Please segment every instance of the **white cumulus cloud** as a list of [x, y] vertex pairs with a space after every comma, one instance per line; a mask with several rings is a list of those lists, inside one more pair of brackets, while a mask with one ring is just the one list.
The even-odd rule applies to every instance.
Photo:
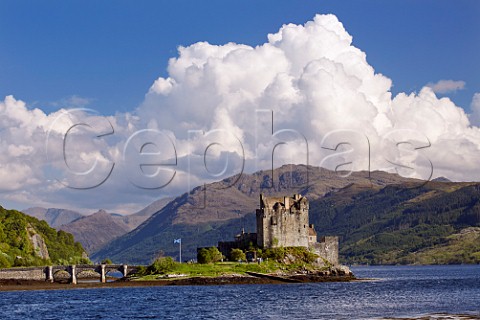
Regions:
[[464, 81], [444, 80], [439, 80], [438, 82], [434, 83], [429, 83], [425, 86], [432, 88], [433, 92], [441, 94], [451, 93], [460, 90], [464, 89], [466, 84]]
[[[480, 157], [480, 129], [472, 124], [463, 110], [447, 98], [438, 98], [436, 94], [462, 89], [466, 83], [459, 81], [444, 80], [426, 86], [418, 93], [400, 93], [393, 98], [391, 92], [392, 80], [376, 71], [367, 61], [365, 53], [352, 45], [352, 38], [334, 15], [318, 15], [304, 25], [284, 24], [277, 33], [269, 34], [265, 43], [255, 46], [231, 43], [216, 46], [202, 41], [179, 49], [177, 57], [170, 59], [167, 78], [159, 77], [147, 92], [143, 103], [131, 113], [107, 117], [85, 111], [64, 117], [65, 109], [48, 115], [37, 109], [29, 110], [22, 101], [8, 96], [0, 105], [0, 172], [7, 183], [0, 187], [6, 199], [22, 203], [83, 208], [104, 208], [121, 211], [166, 195], [173, 195], [188, 191], [190, 187], [227, 177], [233, 174], [271, 168], [273, 155], [274, 167], [287, 163], [306, 163], [340, 169], [397, 171], [406, 176], [429, 178], [433, 167], [433, 176], [445, 176], [454, 180], [479, 180], [478, 161]], [[113, 163], [113, 169], [105, 183], [96, 188], [81, 190], [66, 188], [64, 184], [101, 181]], [[96, 160], [99, 166], [87, 174], [65, 175], [64, 149], [67, 154], [69, 168], [78, 173], [86, 172]], [[68, 139], [73, 143], [63, 148], [63, 134], [79, 120], [90, 125], [75, 127]], [[149, 166], [138, 167], [139, 151], [145, 152], [144, 161], [164, 164], [161, 168]], [[477, 94], [472, 103], [473, 119], [480, 114], [480, 99]], [[52, 138], [49, 158], [45, 156], [45, 136]], [[152, 190], [147, 189], [166, 182], [173, 176], [172, 181], [162, 189]]]
[[[344, 147], [351, 152], [344, 155], [345, 162], [354, 159], [354, 169], [366, 169], [368, 165], [368, 142], [371, 150], [370, 161], [373, 169], [392, 169], [392, 163], [416, 165], [419, 169], [411, 175], [427, 179], [429, 162], [421, 159], [429, 157], [434, 167], [434, 175], [447, 175], [453, 179], [469, 179], [476, 169], [472, 161], [477, 155], [480, 138], [478, 128], [471, 126], [464, 111], [447, 98], [438, 98], [435, 93], [461, 89], [465, 82], [445, 80], [427, 86], [418, 93], [401, 93], [392, 98], [391, 92], [392, 80], [376, 72], [366, 59], [366, 54], [352, 45], [352, 38], [334, 15], [317, 15], [314, 20], [302, 25], [284, 25], [277, 33], [268, 35], [268, 42], [255, 47], [237, 44], [213, 45], [203, 42], [180, 48], [178, 57], [169, 61], [169, 78], [158, 78], [137, 112], [141, 119], [154, 120], [157, 126], [173, 134], [180, 149], [187, 140], [188, 131], [201, 129], [207, 132], [219, 128], [227, 129], [241, 140], [248, 158], [247, 167], [251, 170], [269, 168], [273, 146], [283, 139], [272, 138], [272, 125], [267, 115], [258, 111], [267, 109], [273, 112], [274, 131], [291, 130], [286, 140], [297, 143], [276, 151], [276, 156], [283, 156], [275, 163], [295, 162], [304, 164], [306, 150], [301, 143], [306, 138], [310, 164], [335, 166], [341, 163], [341, 157], [325, 159], [331, 152], [326, 146], [333, 147], [347, 138], [357, 141], [356, 146]], [[390, 149], [388, 141], [395, 146], [399, 140], [413, 138], [420, 140], [410, 144], [411, 151]], [[232, 139], [224, 148], [234, 147]], [[452, 155], [444, 156], [445, 146]]]
[[480, 93], [475, 93], [472, 100], [470, 107], [471, 107], [471, 112], [470, 119], [473, 125], [479, 126], [480, 124]]

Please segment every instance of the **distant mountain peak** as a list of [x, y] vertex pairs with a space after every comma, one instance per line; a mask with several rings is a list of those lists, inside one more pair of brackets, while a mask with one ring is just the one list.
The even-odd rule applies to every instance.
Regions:
[[34, 217], [40, 220], [44, 220], [52, 227], [56, 228], [63, 225], [70, 223], [84, 216], [81, 213], [67, 209], [53, 208], [32, 207], [21, 211], [26, 214]]
[[94, 215], [110, 215], [107, 211], [103, 209], [100, 209], [96, 212], [92, 214]]

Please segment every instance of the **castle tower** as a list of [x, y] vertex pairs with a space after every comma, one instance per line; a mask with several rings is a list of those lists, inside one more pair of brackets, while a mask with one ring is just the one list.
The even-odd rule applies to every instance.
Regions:
[[266, 197], [260, 194], [260, 209], [256, 209], [257, 239], [257, 245], [262, 248], [282, 247], [293, 247], [298, 246], [309, 247], [309, 204], [307, 199], [296, 193], [293, 197]]

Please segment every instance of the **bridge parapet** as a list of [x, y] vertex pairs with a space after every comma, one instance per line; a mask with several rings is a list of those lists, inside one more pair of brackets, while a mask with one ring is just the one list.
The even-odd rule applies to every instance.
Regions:
[[44, 280], [52, 282], [55, 280], [55, 274], [60, 271], [64, 271], [68, 272], [70, 279], [69, 279], [72, 284], [76, 284], [77, 282], [78, 274], [84, 271], [90, 270], [98, 273], [101, 282], [106, 282], [106, 275], [112, 271], [118, 271], [122, 273], [123, 277], [126, 277], [131, 274], [137, 272], [140, 266], [136, 265], [118, 264], [99, 264], [97, 265], [72, 265], [68, 266], [60, 265], [41, 267], [31, 267], [9, 268], [0, 269], [0, 279], [31, 280]]
[[29, 280], [46, 280], [46, 267], [18, 267], [20, 268], [14, 267], [16, 268], [6, 268], [0, 269], [0, 279]]

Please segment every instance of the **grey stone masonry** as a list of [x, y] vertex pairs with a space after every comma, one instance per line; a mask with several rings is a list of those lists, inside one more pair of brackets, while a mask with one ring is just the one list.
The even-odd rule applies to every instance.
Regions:
[[325, 264], [320, 260], [323, 258], [329, 261], [333, 265], [339, 265], [339, 258], [338, 254], [339, 248], [339, 240], [338, 236], [325, 236], [321, 238], [320, 242], [315, 243], [312, 247], [314, 252], [321, 257], [317, 262], [319, 264]]
[[46, 280], [47, 278], [48, 272], [46, 267], [27, 267], [23, 268], [10, 268], [0, 269], [0, 279], [8, 279], [29, 280]]
[[319, 256], [317, 263], [319, 265], [326, 265], [324, 260], [333, 265], [339, 265], [338, 253], [339, 247], [339, 238], [336, 236], [323, 236], [317, 243], [317, 234], [312, 224], [309, 224], [309, 203], [306, 197], [296, 194], [291, 197], [266, 197], [260, 194], [260, 208], [256, 212], [257, 234], [257, 245], [261, 248], [288, 247], [304, 247], [308, 248]]
[[55, 281], [56, 274], [61, 271], [64, 272], [68, 272], [70, 279], [69, 279], [72, 284], [76, 284], [80, 273], [84, 271], [91, 271], [98, 273], [100, 282], [106, 282], [107, 273], [113, 271], [120, 271], [124, 278], [131, 274], [137, 272], [140, 266], [130, 266], [125, 264], [119, 265], [107, 265], [103, 264], [101, 265], [84, 265], [56, 266], [34, 267], [6, 268], [0, 269], [0, 279], [31, 280], [42, 280], [51, 282]]
[[260, 194], [260, 208], [256, 212], [257, 234], [257, 245], [262, 248], [284, 247], [309, 246], [309, 204], [307, 199], [296, 193], [293, 197], [266, 197]]

